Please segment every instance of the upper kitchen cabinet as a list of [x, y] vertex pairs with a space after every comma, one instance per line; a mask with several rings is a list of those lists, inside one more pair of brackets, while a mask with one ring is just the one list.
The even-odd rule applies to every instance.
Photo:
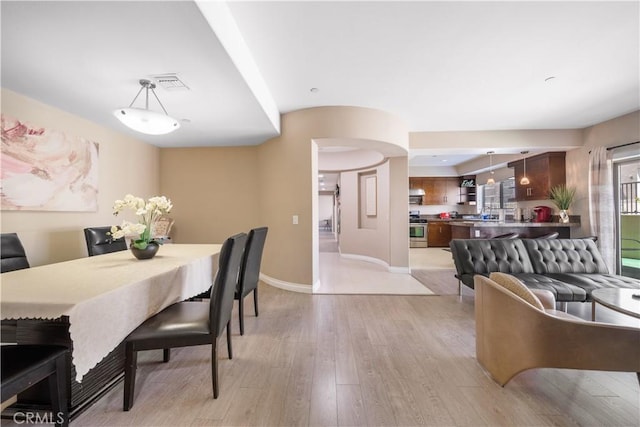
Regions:
[[[515, 190], [516, 201], [543, 200], [549, 198], [549, 189], [557, 185], [565, 184], [566, 180], [565, 157], [565, 152], [548, 152], [521, 160], [508, 163], [508, 167], [514, 168], [514, 174], [516, 187]], [[525, 185], [520, 185], [520, 180], [525, 174], [525, 160], [526, 162], [526, 175], [529, 180], [529, 184]]]
[[424, 200], [423, 204], [428, 205], [453, 205], [459, 203], [459, 179], [456, 177], [427, 177], [422, 178], [423, 188], [425, 192]]
[[423, 189], [423, 178], [421, 177], [409, 177], [409, 188], [412, 189]]
[[[409, 177], [409, 188], [412, 190], [422, 189], [424, 192], [422, 199], [422, 205], [453, 205], [457, 204], [461, 201], [460, 184], [460, 177]], [[475, 202], [475, 186], [473, 192], [473, 199]]]

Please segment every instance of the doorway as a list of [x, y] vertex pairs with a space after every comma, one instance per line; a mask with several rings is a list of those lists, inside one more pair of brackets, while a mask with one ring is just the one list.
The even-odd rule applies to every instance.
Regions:
[[616, 235], [618, 246], [617, 256], [618, 270], [622, 275], [640, 279], [640, 161], [640, 156], [635, 156], [614, 162], [614, 179], [617, 212], [618, 217]]

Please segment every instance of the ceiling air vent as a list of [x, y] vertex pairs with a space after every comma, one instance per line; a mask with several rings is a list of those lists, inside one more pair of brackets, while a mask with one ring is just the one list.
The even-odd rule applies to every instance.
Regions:
[[171, 91], [186, 90], [191, 90], [176, 74], [164, 74], [162, 75], [157, 75], [152, 77], [158, 87], [162, 87], [163, 89]]

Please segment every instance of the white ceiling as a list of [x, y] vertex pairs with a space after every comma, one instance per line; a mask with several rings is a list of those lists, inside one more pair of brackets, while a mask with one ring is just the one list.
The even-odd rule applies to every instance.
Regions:
[[[157, 92], [169, 114], [183, 121], [181, 129], [166, 136], [134, 136], [161, 147], [258, 144], [278, 134], [279, 126], [269, 106], [282, 113], [315, 106], [348, 105], [381, 109], [405, 119], [411, 131], [583, 128], [640, 109], [640, 6], [638, 1], [500, 2], [364, 2], [245, 2], [216, 3], [184, 1], [103, 2], [1, 2], [1, 86], [131, 135], [111, 114], [114, 109], [129, 105], [139, 88], [138, 79], [165, 73], [177, 73], [191, 90], [169, 91], [159, 88]], [[456, 154], [448, 162], [455, 165], [487, 150], [480, 146], [477, 153]], [[439, 162], [432, 154], [421, 151], [414, 161]]]

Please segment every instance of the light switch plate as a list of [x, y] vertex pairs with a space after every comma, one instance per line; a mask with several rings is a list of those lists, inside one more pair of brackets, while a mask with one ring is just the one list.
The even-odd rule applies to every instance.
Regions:
[[298, 215], [293, 215], [292, 222], [295, 225], [299, 224], [298, 223]]

